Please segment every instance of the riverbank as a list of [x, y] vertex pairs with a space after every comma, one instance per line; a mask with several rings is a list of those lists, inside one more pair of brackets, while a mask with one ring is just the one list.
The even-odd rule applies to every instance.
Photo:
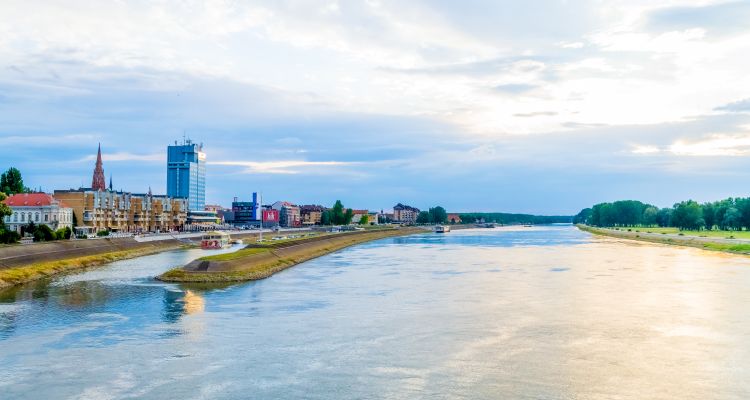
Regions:
[[205, 283], [238, 282], [263, 279], [283, 270], [304, 262], [339, 250], [354, 245], [385, 238], [426, 232], [423, 228], [411, 228], [383, 229], [324, 235], [262, 246], [254, 245], [248, 247], [235, 253], [198, 259], [182, 267], [173, 269], [157, 277], [158, 280], [169, 282], [198, 282]]
[[618, 238], [670, 245], [693, 247], [707, 250], [724, 252], [745, 255], [750, 255], [750, 240], [703, 236], [685, 235], [665, 233], [643, 232], [636, 228], [631, 228], [631, 230], [619, 230], [604, 228], [599, 228], [578, 224], [576, 228], [593, 234]]
[[128, 249], [118, 250], [107, 249], [96, 254], [69, 257], [51, 261], [38, 261], [47, 257], [37, 257], [29, 256], [26, 263], [0, 269], [0, 289], [33, 281], [61, 273], [86, 268], [93, 267], [116, 261], [144, 256], [164, 251], [177, 249], [186, 246], [180, 242], [165, 241]]

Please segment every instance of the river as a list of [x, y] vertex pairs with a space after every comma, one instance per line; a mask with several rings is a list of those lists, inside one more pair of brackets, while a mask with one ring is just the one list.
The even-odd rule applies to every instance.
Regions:
[[596, 237], [567, 225], [526, 228], [477, 229], [385, 239], [349, 248], [302, 264], [262, 281], [213, 288], [159, 283], [152, 277], [204, 254], [201, 250], [179, 250], [123, 261], [0, 292], [0, 399], [332, 399], [336, 398], [387, 399], [748, 399], [750, 390], [750, 258], [693, 249]]

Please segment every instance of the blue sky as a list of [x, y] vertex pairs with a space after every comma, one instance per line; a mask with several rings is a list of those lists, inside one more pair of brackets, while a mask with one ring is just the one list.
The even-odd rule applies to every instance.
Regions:
[[4, 1], [0, 8], [0, 169], [15, 166], [23, 171], [27, 185], [49, 190], [90, 184], [97, 142], [102, 142], [106, 175], [112, 174], [116, 189], [164, 192], [166, 178], [165, 147], [184, 134], [205, 145], [208, 158], [208, 202], [228, 205], [232, 197], [249, 198], [251, 191], [263, 191], [266, 200], [329, 204], [339, 198], [349, 207], [380, 209], [401, 202], [423, 207], [440, 204], [452, 211], [495, 211], [570, 214], [596, 202], [635, 197], [664, 207], [687, 197], [702, 201], [748, 194], [750, 132], [750, 30], [746, 29], [750, 3], [743, 1], [616, 0], [612, 1], [368, 1], [312, 1], [52, 2]]

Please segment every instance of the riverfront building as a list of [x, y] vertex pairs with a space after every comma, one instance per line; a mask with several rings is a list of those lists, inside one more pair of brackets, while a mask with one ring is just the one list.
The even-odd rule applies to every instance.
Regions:
[[300, 207], [301, 219], [301, 224], [304, 226], [310, 226], [317, 225], [321, 224], [322, 219], [322, 215], [325, 210], [324, 206], [316, 205], [304, 205]]
[[420, 211], [418, 208], [413, 207], [399, 203], [394, 207], [393, 219], [395, 222], [408, 223], [415, 223]]
[[192, 143], [189, 139], [184, 141], [181, 145], [177, 144], [168, 146], [167, 153], [167, 196], [174, 198], [183, 198], [187, 199], [188, 211], [204, 211], [205, 203], [205, 166], [206, 156], [203, 150], [203, 145]]
[[271, 208], [279, 211], [279, 222], [281, 226], [288, 227], [298, 227], [302, 226], [301, 211], [299, 207], [289, 202], [285, 201], [277, 201], [271, 205]]
[[54, 197], [71, 207], [77, 222], [76, 233], [94, 233], [104, 230], [119, 232], [130, 232], [134, 233], [182, 230], [187, 220], [187, 207], [186, 200], [182, 198], [172, 198], [164, 195], [142, 194], [108, 190], [104, 191], [88, 188], [59, 190], [54, 191]]
[[73, 209], [58, 199], [46, 193], [24, 193], [11, 195], [3, 203], [10, 207], [12, 214], [4, 218], [5, 225], [11, 230], [20, 233], [23, 226], [32, 222], [37, 225], [46, 225], [54, 231], [63, 228], [72, 228], [73, 222]]

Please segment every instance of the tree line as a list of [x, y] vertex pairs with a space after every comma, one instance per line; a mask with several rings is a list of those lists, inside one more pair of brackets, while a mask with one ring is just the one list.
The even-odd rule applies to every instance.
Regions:
[[460, 216], [462, 223], [475, 223], [481, 221], [508, 225], [517, 224], [541, 224], [564, 223], [571, 223], [573, 217], [569, 216], [543, 216], [527, 214], [499, 213], [461, 213]]
[[682, 230], [737, 230], [750, 229], [750, 198], [729, 198], [719, 201], [700, 203], [692, 200], [683, 201], [675, 204], [671, 207], [661, 208], [634, 200], [624, 200], [607, 203], [601, 203], [585, 209], [575, 216], [573, 222], [602, 227], [610, 227], [621, 226], [625, 227], [644, 226], [676, 227]]

